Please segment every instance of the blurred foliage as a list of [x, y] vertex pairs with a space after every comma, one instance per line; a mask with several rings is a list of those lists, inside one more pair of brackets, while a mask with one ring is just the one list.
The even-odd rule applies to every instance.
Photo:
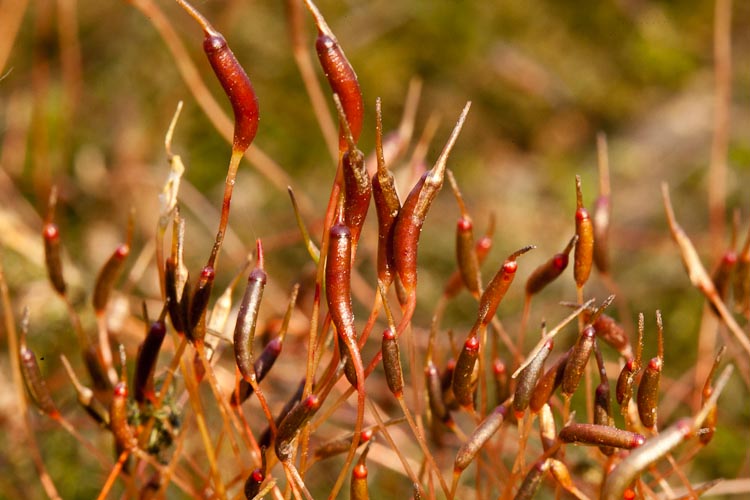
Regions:
[[[470, 116], [450, 161], [480, 231], [493, 211], [498, 217], [497, 243], [484, 269], [487, 279], [510, 251], [532, 242], [539, 248], [522, 261], [519, 280], [564, 245], [573, 232], [574, 173], [583, 176], [585, 202], [590, 205], [597, 194], [596, 133], [603, 130], [609, 138], [613, 193], [612, 248], [615, 278], [632, 315], [643, 310], [647, 318], [647, 354], [654, 351], [653, 311], [663, 310], [668, 338], [666, 374], [678, 386], [693, 382], [681, 376], [694, 366], [703, 299], [689, 284], [665, 224], [658, 183], [669, 182], [677, 215], [700, 251], [708, 268], [714, 267], [705, 199], [713, 124], [713, 2], [621, 0], [595, 2], [446, 0], [319, 0], [320, 6], [358, 73], [368, 110], [361, 148], [369, 153], [373, 146], [375, 96], [383, 99], [385, 129], [397, 126], [410, 79], [419, 77], [424, 85], [414, 134], [418, 136], [432, 114], [442, 119], [427, 160], [434, 160], [465, 100], [474, 101]], [[64, 310], [47, 287], [38, 232], [51, 185], [60, 186], [58, 220], [71, 264], [65, 270], [82, 308], [98, 268], [124, 234], [129, 208], [136, 207], [136, 249], [152, 238], [157, 219], [156, 197], [168, 172], [163, 137], [179, 99], [186, 103], [172, 146], [188, 165], [182, 199], [188, 222], [188, 265], [196, 270], [209, 252], [230, 149], [207, 119], [182, 81], [174, 60], [149, 20], [126, 1], [36, 0], [29, 3], [15, 41], [10, 33], [0, 33], [10, 51], [0, 82], [0, 200], [2, 256], [16, 311], [29, 305], [35, 330], [34, 343], [58, 372], [57, 351], [60, 339], [72, 340]], [[277, 0], [201, 1], [197, 6], [222, 31], [253, 80], [261, 106], [261, 123], [256, 143], [289, 174], [295, 191], [309, 197], [316, 208], [306, 220], [317, 236], [334, 170], [291, 53], [284, 3]], [[227, 257], [219, 286], [226, 284], [260, 236], [267, 242], [269, 274], [278, 286], [276, 309], [283, 309], [284, 291], [308, 263], [286, 195], [245, 162], [239, 175], [230, 225], [238, 238], [227, 242]], [[740, 209], [744, 232], [750, 211], [750, 65], [744, 55], [750, 52], [750, 2], [733, 4], [733, 92], [727, 200], [729, 210]], [[424, 329], [454, 260], [452, 223], [458, 212], [446, 188], [427, 220], [420, 250], [420, 305], [415, 323]], [[736, 382], [735, 413], [721, 411], [718, 438], [695, 462], [707, 476], [749, 476], [748, 443], [747, 388]], [[92, 471], [91, 457], [73, 456], [72, 439], [40, 436], [53, 477], [77, 476], [81, 480], [58, 484], [66, 498], [89, 498], [102, 479], [69, 471], [70, 463]], [[0, 497], [13, 498], [18, 491], [37, 491], [33, 469], [11, 445], [12, 401], [0, 403], [3, 449]], [[211, 90], [228, 112], [228, 105], [201, 52], [199, 29], [173, 2], [159, 1]], [[499, 309], [507, 329], [517, 328], [523, 299], [519, 283]], [[451, 304], [445, 327], [465, 325], [474, 313], [471, 300]], [[158, 297], [156, 274], [149, 271], [131, 290], [135, 297]], [[563, 315], [553, 302], [535, 307], [531, 324]], [[568, 279], [547, 296], [575, 298], [572, 280]], [[589, 294], [602, 298], [608, 291], [595, 276]], [[409, 172], [398, 171], [401, 193], [407, 193]], [[3, 343], [2, 380], [8, 384], [7, 353]], [[372, 277], [371, 260], [359, 264], [364, 277]], [[369, 231], [362, 246], [374, 249], [375, 232]], [[314, 30], [307, 18], [307, 38], [312, 52]], [[60, 405], [72, 406], [70, 390]], [[49, 424], [34, 420], [46, 432]]]

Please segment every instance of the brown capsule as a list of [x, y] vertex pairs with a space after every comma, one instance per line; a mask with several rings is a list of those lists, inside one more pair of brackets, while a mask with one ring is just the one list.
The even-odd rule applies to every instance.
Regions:
[[565, 397], [570, 398], [576, 390], [582, 377], [590, 357], [593, 351], [596, 340], [595, 330], [591, 325], [587, 325], [579, 336], [577, 341], [572, 349], [566, 364], [563, 376], [561, 387], [562, 392]]
[[571, 443], [598, 446], [605, 446], [626, 449], [631, 449], [636, 448], [644, 444], [645, 440], [644, 436], [640, 434], [620, 429], [607, 425], [603, 425], [580, 423], [573, 423], [565, 426], [560, 432], [558, 436], [560, 440], [566, 443]]
[[574, 260], [574, 277], [577, 287], [582, 288], [587, 281], [589, 277], [593, 261], [594, 235], [593, 223], [587, 210], [584, 208], [582, 200], [581, 179], [577, 174], [576, 179], [576, 202], [577, 208], [575, 214], [575, 220], [576, 234], [578, 238], [575, 245]]
[[[297, 389], [287, 401], [278, 414], [275, 420], [275, 424], [277, 428], [292, 409], [301, 401], [305, 384], [305, 379], [303, 378], [297, 387]], [[272, 433], [270, 427], [266, 427], [265, 429], [258, 439], [258, 445], [262, 448], [269, 448], [272, 443]], [[348, 444], [351, 445], [351, 440]]]
[[490, 282], [480, 298], [479, 311], [475, 328], [480, 325], [486, 326], [492, 320], [499, 305], [504, 297], [514, 278], [517, 270], [518, 265], [516, 259], [527, 252], [535, 248], [535, 246], [531, 245], [522, 248], [514, 252], [508, 256], [501, 267]]
[[[474, 252], [477, 256], [478, 264], [481, 265], [486, 259], [492, 246], [495, 224], [495, 219], [494, 214], [491, 214], [489, 225], [484, 235], [475, 242], [474, 247]], [[444, 298], [449, 299], [454, 297], [460, 292], [464, 285], [460, 271], [456, 270], [451, 275], [446, 283], [443, 292]]]
[[[281, 352], [283, 343], [280, 337], [276, 337], [269, 342], [264, 348], [260, 355], [254, 362], [254, 370], [257, 382], [261, 382], [266, 376], [274, 364]], [[238, 406], [248, 399], [254, 392], [252, 387], [243, 377], [239, 384], [239, 400], [236, 393], [233, 392], [230, 402], [233, 406]]]
[[454, 374], [456, 364], [456, 360], [451, 358], [447, 362], [445, 367], [441, 375], [441, 379], [442, 399], [447, 409], [452, 411], [461, 408], [456, 399], [452, 389], [453, 374]]
[[539, 412], [542, 408], [547, 403], [554, 392], [561, 384], [563, 379], [565, 369], [571, 350], [569, 350], [561, 356], [557, 360], [542, 376], [539, 380], [530, 397], [529, 406], [530, 410], [534, 413]]
[[442, 186], [448, 157], [456, 141], [468, 113], [471, 103], [466, 104], [449, 138], [433, 168], [424, 174], [418, 181], [405, 200], [394, 225], [394, 268], [407, 296], [412, 296], [415, 292], [417, 280], [417, 250], [420, 233], [430, 207]]
[[382, 134], [382, 114], [380, 98], [376, 99], [376, 139], [375, 143], [377, 163], [377, 170], [372, 179], [372, 195], [376, 210], [378, 226], [377, 277], [387, 287], [392, 281], [393, 257], [393, 227], [401, 207], [401, 203], [396, 190], [394, 177], [386, 165], [383, 153]]
[[[626, 359], [632, 357], [632, 348], [627, 334], [622, 326], [611, 317], [605, 314], [600, 314], [595, 320], [592, 325], [597, 333], [597, 336], [614, 348]], [[586, 321], [586, 315], [583, 320]]]
[[533, 498], [536, 494], [540, 486], [544, 475], [550, 467], [550, 459], [542, 459], [534, 464], [525, 477], [518, 490], [513, 500], [527, 500]]
[[21, 370], [26, 387], [32, 401], [37, 408], [45, 414], [54, 419], [62, 418], [60, 413], [53, 400], [49, 389], [42, 375], [34, 352], [28, 348], [26, 340], [28, 329], [28, 310], [25, 310], [22, 322], [22, 330], [19, 345], [19, 357]]
[[113, 398], [110, 405], [110, 427], [116, 442], [119, 447], [125, 450], [131, 450], [137, 446], [137, 441], [128, 421], [127, 399], [128, 395], [127, 385], [121, 381], [115, 385], [113, 393]]
[[66, 284], [63, 275], [59, 231], [58, 226], [51, 222], [44, 223], [42, 231], [44, 243], [45, 259], [48, 276], [52, 286], [59, 295], [65, 295], [66, 289]]
[[457, 453], [454, 464], [454, 471], [460, 472], [464, 470], [469, 466], [481, 449], [499, 429], [505, 419], [508, 410], [505, 404], [500, 404], [488, 415], [484, 418], [468, 438], [466, 442], [460, 447]]
[[473, 335], [466, 340], [457, 360], [453, 373], [452, 382], [452, 390], [457, 402], [462, 406], [467, 407], [471, 407], [473, 403], [474, 385], [473, 376], [479, 353], [479, 340], [477, 336]]
[[513, 401], [513, 408], [516, 414], [516, 417], [520, 419], [525, 411], [529, 406], [530, 400], [540, 378], [545, 361], [553, 349], [554, 343], [552, 340], [548, 340], [530, 363], [522, 370], [518, 376]]
[[125, 260], [128, 256], [130, 251], [130, 247], [128, 243], [118, 246], [99, 272], [96, 281], [92, 299], [94, 310], [99, 314], [103, 312], [108, 302], [110, 294], [124, 266]]
[[464, 286], [474, 295], [478, 297], [481, 291], [481, 276], [478, 257], [475, 250], [475, 244], [473, 232], [473, 223], [466, 207], [461, 193], [452, 172], [448, 170], [447, 175], [458, 204], [461, 214], [456, 226], [456, 253], [458, 266], [458, 270]]
[[262, 246], [260, 240], [257, 240], [257, 264], [249, 276], [247, 286], [239, 310], [233, 337], [234, 350], [236, 363], [244, 379], [248, 381], [255, 377], [253, 347], [258, 315], [267, 277], [264, 267], [264, 262]]
[[397, 340], [394, 332], [391, 328], [387, 328], [383, 334], [381, 347], [384, 370], [388, 387], [395, 397], [399, 398], [403, 397], [404, 382], [400, 354]]
[[165, 293], [167, 300], [167, 307], [172, 324], [176, 331], [183, 333], [186, 331], [185, 319], [186, 315], [182, 300], [182, 296], [178, 296], [176, 273], [176, 265], [174, 259], [170, 257], [165, 260]]
[[425, 386], [430, 410], [434, 419], [444, 422], [451, 418], [446, 406], [443, 400], [442, 390], [440, 376], [437, 369], [432, 360], [428, 360], [425, 370]]
[[660, 379], [663, 363], [659, 357], [655, 357], [650, 360], [645, 369], [638, 387], [637, 402], [639, 416], [641, 421], [646, 428], [652, 429], [656, 426]]
[[141, 405], [148, 399], [153, 401], [155, 397], [154, 386], [154, 373], [158, 355], [166, 333], [166, 326], [162, 318], [152, 323], [143, 342], [139, 347], [136, 359], [133, 386], [134, 384], [134, 399]]
[[313, 394], [305, 399], [297, 403], [286, 415], [279, 425], [275, 445], [275, 451], [277, 456], [280, 461], [285, 462], [291, 458], [294, 446], [293, 443], [301, 428], [317, 411], [320, 408], [321, 402], [317, 395]]
[[[322, 444], [315, 449], [314, 453], [315, 459], [325, 459], [346, 452], [350, 449], [353, 437], [350, 433], [349, 435], [339, 438], [330, 441]], [[359, 445], [364, 445], [372, 439], [375, 433], [376, 427], [371, 427], [362, 430], [360, 434]]]
[[201, 273], [190, 300], [188, 310], [188, 328], [186, 333], [190, 341], [202, 341], [205, 337], [205, 316], [213, 286], [215, 278], [215, 272], [213, 266], [207, 264], [201, 271]]
[[615, 394], [616, 394], [616, 400], [621, 407], [626, 407], [632, 397], [634, 380], [636, 375], [640, 369], [635, 359], [631, 358], [626, 361], [618, 377]]
[[527, 280], [525, 287], [526, 294], [530, 296], [538, 293], [560, 276], [567, 267], [569, 262], [569, 254], [576, 242], [578, 237], [575, 234], [562, 252], [556, 254], [546, 262], [534, 270]]
[[499, 358], [495, 358], [492, 365], [492, 371], [495, 388], [495, 392], [496, 404], [500, 404], [506, 401], [510, 395], [510, 385], [506, 366]]
[[229, 100], [232, 107], [234, 116], [233, 151], [244, 152], [251, 144], [257, 132], [259, 119], [259, 110], [258, 101], [249, 77], [229, 47], [225, 38], [211, 26], [204, 25], [205, 38], [203, 44], [203, 49], [214, 72]]

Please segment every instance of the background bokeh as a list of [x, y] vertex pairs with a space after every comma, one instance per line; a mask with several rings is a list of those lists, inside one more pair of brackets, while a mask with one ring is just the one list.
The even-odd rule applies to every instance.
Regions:
[[[626, 306], [613, 313], [631, 326], [638, 310], [647, 316], [646, 356], [655, 353], [654, 310], [664, 313], [667, 341], [665, 394], [672, 388], [679, 397], [669, 418], [690, 412], [692, 377], [704, 300], [690, 285], [666, 225], [659, 183], [669, 182], [676, 213], [710, 270], [729, 241], [728, 229], [720, 242], [709, 234], [707, 189], [714, 116], [714, 2], [613, 0], [597, 2], [442, 0], [319, 0], [320, 7], [357, 72], [366, 101], [365, 128], [360, 146], [367, 154], [373, 147], [375, 97], [382, 97], [386, 130], [397, 127], [410, 81], [417, 78], [423, 83], [414, 136], [418, 138], [431, 116], [441, 119], [426, 162], [434, 161], [465, 101], [474, 105], [449, 162], [480, 232], [493, 212], [497, 218], [496, 242], [483, 270], [488, 280], [508, 253], [530, 243], [539, 248], [521, 260], [519, 280], [567, 243], [574, 230], [574, 174], [583, 176], [584, 202], [590, 207], [598, 193], [596, 134], [604, 131], [609, 141], [613, 210], [611, 228], [612, 274]], [[168, 172], [163, 138], [178, 101], [185, 101], [172, 146], [187, 166], [180, 202], [187, 221], [188, 267], [198, 270], [211, 248], [230, 148], [196, 103], [162, 39], [144, 14], [127, 1], [53, 0], [0, 1], [0, 25], [11, 26], [16, 12], [22, 15], [17, 35], [0, 28], [0, 250], [16, 313], [29, 306], [35, 351], [47, 354], [44, 368], [66, 414], [78, 412], [56, 355], [74, 339], [64, 309], [46, 283], [39, 231], [51, 185], [59, 186], [58, 217], [68, 258], [66, 273], [83, 311], [97, 270], [124, 234], [130, 209], [135, 208], [135, 255], [152, 241], [158, 217], [157, 196]], [[195, 3], [227, 39], [253, 81], [262, 111], [256, 144], [283, 169], [296, 193], [306, 198], [305, 220], [318, 236], [334, 170], [292, 55], [284, 2], [276, 0], [226, 0]], [[309, 259], [300, 241], [287, 194], [244, 161], [238, 177], [219, 288], [227, 284], [259, 237], [266, 243], [272, 307], [282, 311], [289, 286], [309, 269]], [[740, 210], [740, 242], [750, 220], [750, 61], [750, 3], [737, 1], [732, 7], [732, 90], [727, 189], [727, 225], [733, 209]], [[690, 478], [748, 477], [748, 390], [736, 376], [720, 409], [720, 426], [714, 442], [696, 458]], [[425, 329], [446, 278], [454, 268], [454, 221], [459, 211], [446, 188], [427, 219], [420, 248], [418, 328]], [[66, 498], [90, 498], [102, 478], [87, 474], [93, 460], [50, 422], [35, 418], [47, 462]], [[41, 494], [33, 468], [22, 450], [13, 390], [0, 395], [0, 469], [0, 498], [18, 498], [19, 491]], [[218, 102], [230, 109], [201, 52], [201, 32], [174, 2], [158, 2]], [[567, 274], [533, 307], [532, 325], [564, 316], [556, 301], [576, 299], [572, 277]], [[159, 295], [153, 263], [126, 287], [132, 315], [140, 316], [140, 299]], [[462, 335], [475, 312], [471, 299], [461, 296], [443, 323]], [[501, 306], [500, 316], [509, 332], [518, 327], [523, 297], [518, 283]], [[371, 283], [376, 234], [372, 223], [364, 236], [360, 273]], [[5, 341], [0, 359], [0, 383], [12, 385]], [[408, 192], [411, 172], [394, 164], [402, 196]], [[596, 274], [587, 293], [601, 299], [609, 292]], [[138, 326], [124, 326], [124, 342], [137, 345]], [[312, 52], [314, 29], [306, 16], [306, 35]]]

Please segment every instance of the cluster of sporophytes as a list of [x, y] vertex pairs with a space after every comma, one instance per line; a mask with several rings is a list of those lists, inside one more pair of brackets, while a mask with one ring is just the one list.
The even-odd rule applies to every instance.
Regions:
[[[472, 103], [466, 103], [431, 169], [417, 153], [407, 163], [413, 178], [406, 197], [400, 197], [391, 169], [410, 144], [418, 91], [410, 93], [401, 127], [389, 135], [383, 131], [381, 101], [374, 103], [375, 150], [369, 159], [358, 147], [367, 108], [356, 74], [313, 0], [304, 0], [318, 30], [314, 46], [338, 116], [338, 132], [330, 126], [327, 138], [337, 165], [319, 239], [306, 228], [314, 214], [289, 191], [301, 241], [316, 269], [289, 288], [286, 304], [272, 303], [263, 293], [270, 282], [262, 234], [239, 273], [219, 266], [239, 165], [251, 149], [259, 124], [259, 103], [249, 77], [222, 34], [186, 0], [176, 0], [203, 30], [202, 48], [234, 114], [230, 157], [215, 240], [205, 263], [197, 273], [188, 271], [184, 256], [191, 243], [181, 209], [182, 159], [170, 150], [179, 110], [166, 136], [170, 175], [159, 196], [160, 211], [149, 250], [137, 251], [150, 264], [130, 268], [158, 275], [159, 297], [128, 297], [143, 302], [142, 313], [122, 315], [114, 305], [124, 294], [120, 282], [134, 249], [132, 216], [124, 239], [95, 275], [88, 305], [72, 300], [64, 262], [65, 229], [57, 225], [58, 191], [52, 189], [40, 231], [49, 283], [66, 308], [78, 345], [57, 347], [81, 408], [61, 410], [41, 371], [34, 345], [45, 328], [26, 313], [15, 312], [0, 271], [5, 327], [31, 455], [46, 493], [56, 499], [58, 478], [48, 472], [33, 431], [44, 422], [32, 417], [27, 402], [74, 437], [101, 466], [100, 499], [124, 492], [131, 498], [159, 498], [173, 494], [199, 498], [334, 498], [347, 488], [351, 499], [368, 498], [371, 487], [381, 495], [392, 486], [373, 486], [373, 476], [384, 477], [416, 498], [532, 498], [539, 492], [580, 498], [694, 498], [716, 486], [716, 481], [695, 482], [685, 473], [686, 463], [712, 441], [721, 414], [716, 405], [732, 374], [733, 364], [721, 365], [727, 348], [746, 381], [750, 342], [727, 304], [731, 289], [737, 316], [747, 321], [750, 311], [750, 235], [738, 255], [732, 243], [713, 275], [707, 273], [673, 211], [666, 184], [662, 191], [670, 228], [690, 278], [728, 332], [727, 343], [704, 359], [696, 404], [662, 412], [662, 373], [669, 360], [669, 328], [658, 309], [640, 314], [637, 329], [615, 319], [628, 317], [626, 302], [616, 295], [608, 246], [611, 203], [605, 138], [600, 136], [599, 193], [589, 213], [581, 178], [569, 179], [577, 200], [567, 227], [556, 229], [568, 243], [558, 254], [523, 242], [500, 263], [490, 261], [496, 221], [477, 239], [469, 207], [451, 170], [451, 151], [458, 146]], [[435, 306], [418, 304], [419, 239], [433, 203], [445, 184], [449, 184], [460, 211], [455, 230], [455, 270], [447, 279]], [[559, 280], [576, 295], [561, 299], [560, 318], [530, 340], [533, 303], [554, 300], [547, 285]], [[470, 322], [445, 329], [443, 315], [460, 293], [473, 298]], [[520, 326], [505, 327], [497, 311], [508, 293], [524, 296]], [[115, 320], [141, 323], [144, 335], [130, 354], [118, 341]], [[327, 100], [314, 73], [305, 75], [320, 123], [327, 121]], [[297, 58], [304, 59], [300, 4], [289, 2]], [[525, 269], [525, 288], [513, 283], [530, 251], [553, 254], [536, 267]], [[148, 0], [133, 1], [163, 31], [161, 10]], [[600, 279], [614, 293], [603, 300], [586, 295], [592, 279]], [[286, 349], [295, 315], [306, 327]], [[414, 319], [418, 307], [432, 312], [428, 326]], [[203, 84], [196, 75], [186, 78], [198, 98]], [[214, 286], [220, 270], [230, 283], [221, 291]], [[644, 343], [656, 345], [655, 357], [643, 359]], [[173, 56], [184, 67], [194, 64], [179, 50]], [[428, 130], [416, 149], [426, 150], [432, 133]], [[355, 281], [368, 300], [353, 299]], [[367, 231], [375, 231], [374, 245], [362, 243]], [[645, 325], [650, 316], [656, 316], [654, 334]], [[82, 316], [94, 311], [93, 329]], [[373, 202], [376, 222], [366, 223]], [[572, 259], [572, 280], [564, 273]], [[482, 272], [489, 267], [494, 271], [488, 281]], [[102, 431], [92, 442], [91, 428]], [[82, 409], [91, 419], [78, 419]]]

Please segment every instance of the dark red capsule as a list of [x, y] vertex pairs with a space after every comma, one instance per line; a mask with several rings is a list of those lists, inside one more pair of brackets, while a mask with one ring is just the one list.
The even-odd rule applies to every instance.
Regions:
[[404, 381], [398, 344], [395, 333], [390, 327], [383, 332], [381, 348], [383, 357], [382, 356], [386, 380], [390, 391], [398, 398], [403, 396]]
[[508, 256], [501, 267], [487, 286], [480, 299], [477, 321], [477, 325], [487, 325], [492, 320], [499, 305], [506, 293], [515, 277], [518, 265], [516, 261], [518, 257], [535, 248], [534, 246], [527, 246], [514, 252]]
[[317, 395], [313, 394], [295, 405], [284, 418], [279, 425], [275, 446], [275, 452], [280, 461], [284, 462], [290, 459], [294, 448], [293, 443], [302, 427], [315, 413], [320, 408], [321, 402]]
[[641, 421], [646, 428], [652, 429], [656, 426], [660, 379], [663, 363], [659, 357], [654, 357], [649, 362], [645, 369], [638, 387], [637, 400], [638, 411]]
[[205, 316], [213, 286], [215, 278], [215, 273], [214, 269], [211, 265], [207, 265], [202, 270], [198, 281], [193, 291], [188, 310], [188, 328], [187, 333], [189, 340], [194, 341], [202, 340], [205, 336]]
[[58, 226], [53, 223], [49, 222], [44, 224], [42, 231], [44, 246], [46, 268], [51, 285], [58, 294], [65, 295], [66, 289], [66, 285], [62, 271], [62, 263], [59, 232]]
[[452, 383], [452, 389], [458, 403], [462, 406], [467, 407], [471, 407], [473, 403], [474, 383], [473, 376], [479, 353], [479, 339], [475, 336], [470, 336], [465, 342], [457, 360], [453, 374]]
[[260, 468], [255, 468], [251, 473], [246, 480], [243, 489], [246, 500], [252, 500], [260, 492], [260, 488], [262, 484], [265, 479], [265, 474], [264, 470]]
[[[269, 372], [280, 355], [282, 348], [282, 342], [279, 336], [269, 342], [264, 348], [260, 355], [254, 362], [254, 370], [257, 382], [261, 382]], [[239, 389], [239, 401], [237, 398], [237, 394], [233, 392], [230, 403], [234, 406], [241, 404], [251, 396], [254, 392], [252, 387], [244, 378], [240, 380]]]
[[250, 146], [257, 132], [259, 119], [259, 109], [257, 97], [249, 78], [228, 45], [225, 38], [215, 29], [204, 29], [205, 37], [203, 44], [203, 49], [216, 76], [230, 101], [234, 116], [233, 151], [243, 152]]
[[538, 293], [560, 276], [567, 267], [569, 262], [569, 254], [574, 245], [577, 240], [577, 236], [574, 236], [563, 251], [556, 254], [546, 262], [535, 269], [527, 280], [525, 290], [527, 295], [533, 295]]
[[124, 266], [125, 260], [128, 256], [130, 251], [130, 247], [127, 243], [118, 246], [99, 272], [96, 281], [92, 299], [94, 310], [98, 313], [103, 312], [108, 302], [110, 294]]
[[139, 346], [136, 358], [134, 378], [134, 397], [136, 401], [141, 404], [148, 399], [153, 400], [155, 396], [154, 387], [154, 373], [159, 352], [166, 333], [166, 326], [162, 318], [152, 323], [142, 344]]

